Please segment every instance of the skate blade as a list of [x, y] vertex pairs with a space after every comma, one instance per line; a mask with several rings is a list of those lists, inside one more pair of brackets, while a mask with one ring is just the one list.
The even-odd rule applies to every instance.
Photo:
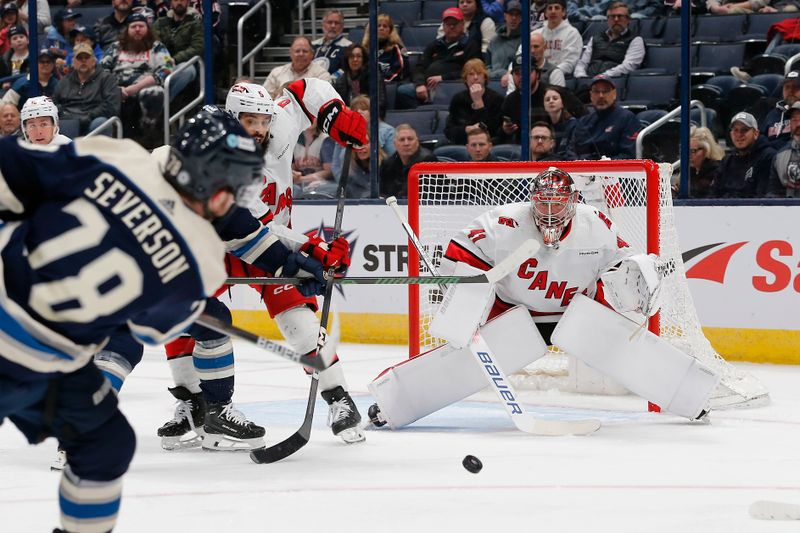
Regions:
[[173, 451], [198, 448], [202, 445], [204, 434], [200, 432], [198, 432], [193, 435], [187, 436], [186, 434], [178, 437], [161, 437], [161, 447], [166, 451]]
[[208, 451], [246, 451], [248, 452], [258, 448], [262, 448], [266, 446], [264, 438], [242, 439], [236, 439], [220, 435], [211, 435], [207, 434], [203, 440], [202, 445], [203, 450]]
[[366, 437], [363, 431], [359, 426], [355, 426], [341, 431], [337, 436], [341, 438], [345, 443], [350, 444], [354, 444], [365, 441]]

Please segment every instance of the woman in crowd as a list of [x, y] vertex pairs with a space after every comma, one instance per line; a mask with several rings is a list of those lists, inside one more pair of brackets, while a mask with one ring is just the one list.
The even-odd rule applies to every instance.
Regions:
[[503, 96], [487, 87], [488, 77], [488, 70], [481, 59], [471, 59], [465, 63], [462, 72], [462, 80], [466, 86], [465, 90], [456, 94], [450, 102], [449, 113], [445, 128], [445, 135], [454, 144], [465, 145], [467, 140], [466, 130], [479, 123], [485, 123], [491, 137], [495, 136], [500, 128], [503, 102]]
[[[399, 35], [391, 17], [386, 14], [379, 14], [377, 17], [378, 53], [378, 64], [381, 75], [385, 82], [400, 81], [406, 77], [405, 45]], [[365, 33], [362, 42], [364, 49], [369, 50], [369, 25], [367, 24], [365, 28]]]
[[[394, 127], [383, 121], [383, 117], [385, 112], [382, 105], [380, 108], [380, 115], [378, 124], [379, 146], [382, 151], [388, 155], [393, 155], [396, 149], [394, 145], [395, 131]], [[361, 95], [352, 99], [349, 107], [353, 110], [358, 112], [363, 116], [368, 124], [370, 124], [370, 101], [368, 95]], [[344, 148], [337, 146], [337, 150], [343, 153]]]
[[565, 89], [559, 87], [551, 86], [545, 91], [543, 103], [556, 136], [555, 141], [555, 153], [559, 156], [563, 158], [566, 150], [567, 144], [575, 127], [577, 120], [565, 106]]
[[[354, 199], [365, 198], [369, 198], [371, 194], [370, 164], [371, 156], [371, 150], [369, 142], [364, 147], [357, 149], [353, 149], [351, 159], [346, 190], [346, 197]], [[337, 145], [333, 161], [332, 167], [334, 179], [338, 180], [341, 175], [343, 164], [344, 149]], [[379, 168], [386, 155], [382, 149], [378, 149], [378, 163], [375, 167]]]
[[700, 127], [693, 127], [690, 138], [690, 169], [689, 192], [691, 198], [705, 198], [710, 196], [712, 183], [717, 177], [721, 160], [725, 156], [724, 151], [716, 141], [713, 134], [708, 128]]
[[[342, 74], [332, 82], [334, 88], [339, 94], [345, 104], [349, 106], [354, 98], [361, 95], [367, 96], [370, 94], [369, 85], [369, 69], [367, 66], [367, 50], [362, 44], [352, 44], [344, 50], [344, 61], [342, 65]], [[385, 86], [382, 79], [378, 79], [378, 83], [379, 105], [384, 105], [386, 100], [386, 93]]]

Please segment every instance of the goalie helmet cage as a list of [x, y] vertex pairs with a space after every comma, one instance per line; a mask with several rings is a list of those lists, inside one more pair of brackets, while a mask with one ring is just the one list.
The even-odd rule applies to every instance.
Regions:
[[[720, 373], [722, 384], [712, 399], [712, 408], [758, 405], [769, 401], [768, 391], [754, 377], [726, 362], [714, 349], [704, 335], [688, 288], [675, 225], [670, 183], [672, 166], [646, 160], [560, 161], [557, 167], [570, 173], [585, 202], [596, 207], [612, 219], [620, 235], [636, 253], [654, 253], [675, 263], [675, 273], [665, 278], [662, 293], [666, 295], [659, 313], [650, 319], [648, 329]], [[422, 163], [414, 165], [408, 174], [408, 216], [410, 224], [437, 267], [451, 237], [479, 215], [494, 206], [516, 202], [529, 202], [529, 182], [540, 172], [554, 165], [550, 162], [501, 162], [497, 163]], [[409, 285], [409, 355], [421, 353], [443, 343], [428, 333], [428, 325], [441, 297], [441, 289], [432, 285]], [[409, 245], [409, 276], [417, 276], [426, 271], [413, 247]], [[553, 350], [563, 361], [554, 373], [566, 373], [566, 358], [557, 348]], [[538, 373], [538, 369], [527, 369], [530, 374]]]

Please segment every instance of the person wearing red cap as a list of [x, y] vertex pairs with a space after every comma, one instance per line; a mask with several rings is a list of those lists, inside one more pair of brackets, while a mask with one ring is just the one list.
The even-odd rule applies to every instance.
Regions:
[[[470, 39], [478, 41], [481, 46], [481, 52], [485, 54], [491, 41], [497, 35], [497, 29], [494, 20], [484, 12], [482, 3], [478, 0], [458, 0], [458, 8], [461, 12], [464, 18], [464, 30]], [[443, 25], [440, 26], [437, 32], [437, 37], [443, 37]]]
[[442, 15], [444, 35], [434, 41], [425, 48], [422, 58], [414, 68], [412, 75], [413, 83], [401, 85], [398, 89], [396, 105], [399, 109], [414, 108], [419, 104], [428, 103], [432, 98], [432, 92], [442, 80], [455, 80], [460, 78], [464, 64], [470, 59], [481, 58], [480, 43], [470, 39], [464, 32], [464, 15], [457, 7], [451, 7], [444, 10]]

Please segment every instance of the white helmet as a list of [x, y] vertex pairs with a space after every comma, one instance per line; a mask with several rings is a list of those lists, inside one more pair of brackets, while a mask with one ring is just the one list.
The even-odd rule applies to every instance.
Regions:
[[52, 117], [54, 125], [54, 138], [59, 132], [59, 127], [58, 110], [56, 106], [53, 102], [50, 97], [44, 96], [40, 96], [27, 99], [20, 112], [20, 117], [22, 125], [23, 135], [26, 141], [28, 141], [27, 133], [25, 129], [25, 124], [27, 120], [39, 117]]
[[274, 112], [274, 106], [273, 101], [266, 89], [261, 85], [250, 83], [237, 83], [230, 89], [226, 99], [225, 110], [238, 120], [240, 113], [245, 113], [264, 114], [271, 117]]

